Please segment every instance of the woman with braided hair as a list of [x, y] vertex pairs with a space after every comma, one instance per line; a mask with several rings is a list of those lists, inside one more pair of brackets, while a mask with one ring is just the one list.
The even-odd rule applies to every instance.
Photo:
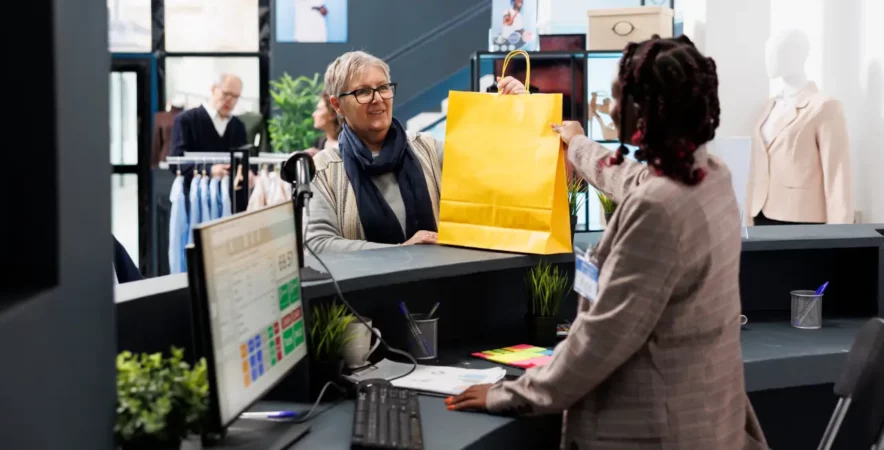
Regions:
[[729, 170], [719, 159], [706, 153], [705, 144], [713, 138], [720, 118], [715, 61], [702, 55], [688, 38], [654, 39], [627, 46], [611, 90], [616, 104], [612, 112], [622, 142], [638, 146], [634, 161], [623, 158], [629, 152], [625, 144], [615, 153], [588, 139], [577, 121], [553, 126], [567, 145], [568, 157], [578, 172], [591, 184], [617, 202], [619, 206], [589, 259], [596, 268], [597, 291], [580, 299], [577, 316], [566, 339], [557, 346], [549, 363], [529, 370], [518, 380], [474, 387], [447, 401], [450, 409], [483, 409], [537, 414], [566, 411], [564, 449], [764, 449], [766, 443], [746, 394], [740, 344], [739, 266], [741, 241], [740, 217]]

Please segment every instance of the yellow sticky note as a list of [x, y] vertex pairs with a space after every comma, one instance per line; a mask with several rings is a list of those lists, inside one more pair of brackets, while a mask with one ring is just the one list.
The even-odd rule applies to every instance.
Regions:
[[496, 355], [488, 358], [489, 360], [502, 363], [507, 364], [525, 359], [531, 358], [523, 353], [507, 353], [509, 354]]

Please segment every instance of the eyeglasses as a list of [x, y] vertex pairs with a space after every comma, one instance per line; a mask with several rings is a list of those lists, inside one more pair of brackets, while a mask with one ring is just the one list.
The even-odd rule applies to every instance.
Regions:
[[238, 100], [240, 96], [241, 95], [232, 92], [221, 89], [223, 90], [221, 90], [224, 100]]
[[397, 83], [389, 83], [373, 88], [363, 88], [348, 92], [339, 94], [338, 97], [342, 97], [352, 95], [359, 104], [367, 104], [372, 102], [376, 92], [383, 99], [390, 99], [394, 97], [396, 89]]

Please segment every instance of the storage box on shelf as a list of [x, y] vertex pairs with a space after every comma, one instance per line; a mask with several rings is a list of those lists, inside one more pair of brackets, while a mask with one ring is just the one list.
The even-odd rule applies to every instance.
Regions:
[[604, 9], [592, 10], [587, 11], [589, 23], [587, 46], [587, 50], [622, 50], [629, 42], [638, 42], [648, 39], [655, 34], [664, 38], [673, 37], [673, 9], [664, 7], [636, 7], [634, 8]]

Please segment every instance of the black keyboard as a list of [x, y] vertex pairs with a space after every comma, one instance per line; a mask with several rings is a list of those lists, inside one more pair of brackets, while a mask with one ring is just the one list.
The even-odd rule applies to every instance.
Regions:
[[396, 388], [384, 380], [368, 380], [359, 383], [356, 388], [356, 402], [351, 443], [351, 449], [400, 449], [423, 450], [422, 428], [418, 399], [416, 392]]

